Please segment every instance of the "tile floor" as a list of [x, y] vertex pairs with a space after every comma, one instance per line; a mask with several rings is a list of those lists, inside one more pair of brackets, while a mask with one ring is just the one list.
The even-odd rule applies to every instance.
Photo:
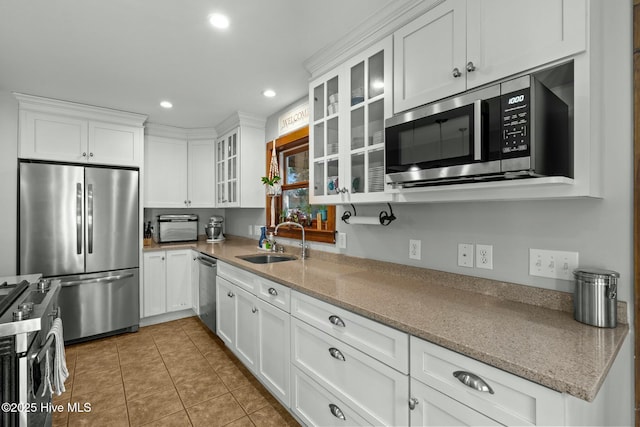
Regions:
[[60, 396], [54, 396], [54, 404], [62, 404], [66, 408], [68, 403], [91, 404], [91, 412], [60, 412], [54, 414], [53, 426], [208, 426], [296, 426], [300, 424], [280, 405], [224, 345], [222, 341], [209, 331], [196, 316], [142, 328], [137, 332], [69, 346], [65, 349], [70, 375], [65, 384], [67, 391]]

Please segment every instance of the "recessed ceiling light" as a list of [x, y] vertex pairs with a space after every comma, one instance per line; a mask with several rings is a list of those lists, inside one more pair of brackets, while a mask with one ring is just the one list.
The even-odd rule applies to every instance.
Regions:
[[276, 93], [274, 90], [271, 89], [267, 89], [263, 91], [263, 95], [266, 97], [272, 98], [270, 97], [275, 97]]
[[229, 27], [229, 21], [228, 17], [222, 14], [218, 13], [214, 13], [208, 16], [211, 25], [217, 28], [221, 29], [225, 29]]
[[172, 108], [172, 103], [168, 101], [162, 101], [160, 104], [161, 107], [168, 109]]

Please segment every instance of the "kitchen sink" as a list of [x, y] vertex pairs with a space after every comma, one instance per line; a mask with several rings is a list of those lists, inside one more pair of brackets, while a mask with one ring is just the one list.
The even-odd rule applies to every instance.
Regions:
[[252, 254], [250, 255], [236, 256], [237, 258], [245, 260], [252, 263], [261, 264], [280, 262], [288, 261], [297, 259], [297, 257], [292, 255], [274, 254]]

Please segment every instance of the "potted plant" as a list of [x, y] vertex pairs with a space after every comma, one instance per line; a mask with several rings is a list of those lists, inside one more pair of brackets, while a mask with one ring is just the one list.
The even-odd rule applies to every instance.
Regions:
[[281, 179], [279, 175], [275, 175], [271, 178], [265, 176], [261, 177], [261, 181], [265, 186], [266, 194], [269, 196], [277, 196], [281, 194], [281, 186], [279, 183]]

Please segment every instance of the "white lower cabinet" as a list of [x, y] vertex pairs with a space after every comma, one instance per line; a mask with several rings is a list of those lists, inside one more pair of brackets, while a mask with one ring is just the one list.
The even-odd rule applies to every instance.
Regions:
[[[269, 390], [277, 398], [288, 408], [290, 400], [290, 314], [275, 306], [266, 298], [260, 298], [244, 289], [246, 285], [239, 281], [243, 288], [232, 282], [232, 274], [228, 274], [224, 277], [218, 276], [216, 286], [217, 297], [216, 302], [217, 308], [216, 312], [217, 320], [216, 333], [243, 363]], [[243, 270], [242, 279], [256, 284], [259, 290], [262, 283], [275, 290], [273, 283]], [[268, 294], [272, 297], [282, 296], [288, 301], [288, 289], [278, 284], [278, 289], [275, 296]], [[219, 263], [223, 272], [228, 271], [228, 265]]]
[[410, 407], [412, 408], [410, 414], [410, 422], [411, 426], [495, 426], [502, 425], [478, 412], [468, 407], [438, 391], [414, 379], [410, 380], [411, 394]]
[[191, 258], [192, 250], [172, 250], [170, 251], [156, 251], [144, 253], [143, 270], [144, 275], [143, 284], [143, 317], [158, 315], [174, 311], [184, 310], [192, 308]]
[[309, 426], [367, 426], [372, 424], [362, 417], [345, 403], [320, 385], [295, 366], [291, 368], [292, 374], [291, 397], [291, 409], [299, 419]]
[[[494, 424], [515, 425], [565, 425], [565, 410], [563, 395], [550, 389], [416, 337], [411, 337], [410, 373], [412, 381], [412, 399], [416, 399], [413, 413], [431, 409], [433, 413], [414, 416], [417, 422], [426, 422], [412, 425], [441, 425], [440, 417], [447, 416], [462, 417], [458, 411], [447, 415], [443, 413], [455, 407], [455, 403], [471, 409], [478, 414], [467, 413], [464, 423], [477, 424], [476, 418], [484, 416]], [[425, 393], [425, 389], [414, 385], [421, 383], [437, 393]], [[444, 395], [455, 402], [447, 401], [446, 406], [440, 406]], [[435, 414], [432, 407], [440, 408], [441, 413]], [[418, 395], [413, 394], [417, 390]]]
[[396, 426], [409, 424], [409, 411], [407, 401], [409, 386], [409, 377], [403, 374], [341, 341], [293, 317], [291, 326], [292, 336], [292, 363], [298, 368], [325, 387], [355, 410], [371, 424]]

